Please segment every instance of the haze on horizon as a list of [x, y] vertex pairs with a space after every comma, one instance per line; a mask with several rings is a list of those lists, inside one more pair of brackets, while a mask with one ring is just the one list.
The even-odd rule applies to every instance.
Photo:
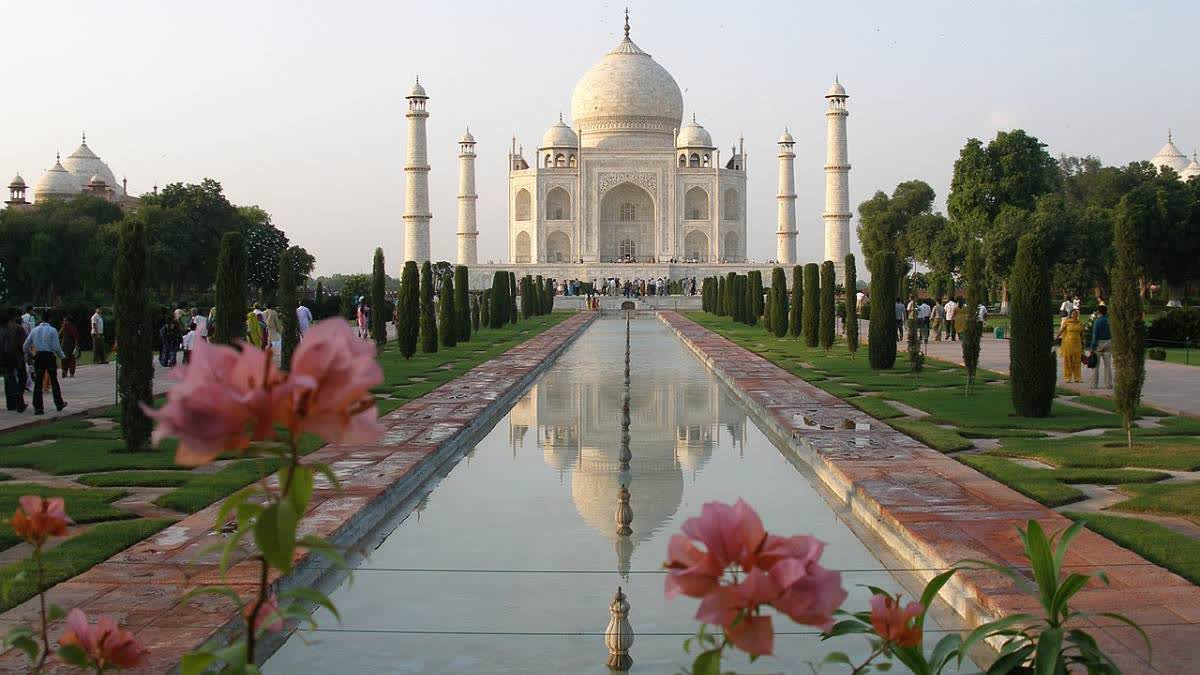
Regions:
[[[90, 145], [137, 194], [168, 183], [216, 178], [234, 203], [261, 205], [290, 238], [317, 256], [317, 274], [369, 272], [374, 247], [383, 246], [393, 276], [403, 252], [404, 96], [417, 74], [430, 94], [429, 138], [433, 257], [455, 259], [457, 140], [468, 123], [478, 142], [479, 261], [506, 259], [506, 154], [514, 133], [531, 161], [542, 134], [561, 112], [570, 124], [570, 96], [576, 80], [619, 40], [625, 4], [605, 2], [424, 3], [342, 2], [95, 3], [72, 1], [27, 4], [8, 12], [1, 34], [10, 85], [0, 131], [0, 179], [20, 172], [31, 185], [54, 161], [54, 152], [70, 153], [86, 129]], [[914, 177], [931, 183], [943, 206], [954, 161], [965, 140], [1019, 127], [1043, 140], [1053, 155], [1096, 155], [1109, 165], [1149, 159], [1163, 144], [1169, 127], [1184, 153], [1200, 146], [1200, 98], [1191, 61], [1200, 5], [1180, 2], [1104, 2], [924, 3], [646, 2], [630, 2], [632, 39], [673, 74], [683, 91], [686, 114], [694, 112], [725, 154], [742, 133], [748, 154], [748, 255], [758, 261], [775, 257], [777, 139], [786, 125], [795, 137], [799, 260], [818, 261], [823, 250], [825, 91], [836, 74], [848, 90], [851, 206]]]

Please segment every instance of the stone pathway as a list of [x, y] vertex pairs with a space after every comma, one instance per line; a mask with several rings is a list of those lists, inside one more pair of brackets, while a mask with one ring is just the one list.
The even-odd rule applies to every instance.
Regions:
[[[675, 313], [666, 311], [659, 315], [695, 353], [739, 394], [743, 401], [783, 438], [793, 438], [791, 448], [812, 467], [821, 480], [914, 568], [943, 569], [964, 558], [979, 558], [1014, 565], [1028, 565], [1016, 529], [1033, 518], [1050, 532], [1068, 528], [1070, 520], [941, 453], [931, 449], [728, 340]], [[1153, 663], [1132, 630], [1110, 621], [1091, 621], [1093, 634], [1125, 673], [1195, 673], [1200, 665], [1194, 646], [1200, 634], [1200, 587], [1085, 529], [1068, 550], [1065, 567], [1082, 570], [1106, 570], [1112, 585], [1084, 588], [1071, 603], [1076, 610], [1095, 612], [1120, 611], [1143, 625], [1153, 642]], [[1034, 610], [1037, 601], [1020, 592], [1008, 579], [994, 573], [975, 570], [960, 572], [942, 593], [959, 612], [978, 620]], [[823, 421], [819, 430], [795, 423], [798, 415]], [[871, 430], [852, 428], [865, 422]]]
[[[79, 366], [74, 378], [60, 379], [62, 394], [69, 407], [60, 412], [55, 410], [50, 393], [45, 393], [45, 415], [34, 416], [32, 406], [32, 394], [26, 391], [25, 400], [30, 407], [23, 413], [12, 411], [0, 411], [0, 431], [75, 415], [99, 408], [115, 405], [115, 366], [111, 360], [108, 364]], [[153, 391], [157, 394], [166, 391], [174, 381], [169, 378], [171, 370], [159, 367], [155, 362]]]

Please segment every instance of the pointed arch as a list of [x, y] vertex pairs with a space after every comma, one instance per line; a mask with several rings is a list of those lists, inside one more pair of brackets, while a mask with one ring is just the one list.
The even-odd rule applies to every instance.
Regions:
[[707, 234], [699, 230], [693, 230], [686, 235], [683, 254], [685, 259], [700, 262], [707, 262], [709, 253], [709, 243]]
[[515, 242], [515, 263], [531, 263], [531, 238], [528, 232], [522, 231], [518, 233]]
[[520, 221], [527, 221], [531, 219], [531, 197], [530, 193], [527, 189], [523, 188], [516, 193], [514, 208], [515, 220]]
[[709, 204], [709, 196], [706, 190], [699, 186], [694, 186], [686, 191], [684, 203], [684, 220], [708, 220], [710, 211]]
[[736, 231], [728, 231], [725, 236], [724, 259], [728, 262], [739, 262], [743, 259], [740, 250], [740, 238]]
[[546, 243], [546, 261], [554, 263], [567, 262], [572, 259], [571, 250], [571, 243], [570, 236], [564, 232], [560, 231], [556, 231], [549, 234]]
[[546, 201], [545, 216], [546, 220], [568, 220], [572, 218], [572, 201], [571, 196], [564, 188], [556, 186], [550, 189], [546, 196]]

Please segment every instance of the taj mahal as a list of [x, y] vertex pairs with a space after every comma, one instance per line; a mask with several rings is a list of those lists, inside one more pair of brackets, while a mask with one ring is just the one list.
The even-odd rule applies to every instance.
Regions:
[[[724, 154], [694, 115], [685, 123], [682, 91], [671, 74], [631, 40], [627, 11], [622, 40], [578, 80], [572, 94], [570, 126], [560, 115], [529, 156], [514, 136], [508, 154], [508, 265], [480, 265], [477, 254], [475, 138], [468, 129], [459, 140], [457, 263], [469, 266], [473, 286], [489, 284], [493, 270], [501, 269], [562, 279], [657, 277], [679, 279], [755, 269], [769, 270], [770, 265], [747, 262], [747, 183], [750, 162], [741, 139]], [[846, 90], [836, 80], [826, 93], [827, 142], [824, 258], [835, 262], [840, 279], [845, 256], [850, 250]], [[406, 165], [405, 260], [430, 261], [429, 167], [426, 140], [429, 94], [418, 79], [408, 95]], [[796, 265], [795, 140], [785, 129], [778, 141], [777, 263]]]

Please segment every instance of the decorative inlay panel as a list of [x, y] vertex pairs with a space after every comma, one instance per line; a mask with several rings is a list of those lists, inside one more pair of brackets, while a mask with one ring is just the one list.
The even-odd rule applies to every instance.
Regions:
[[653, 173], [631, 172], [619, 172], [615, 173], [598, 173], [599, 192], [602, 197], [612, 188], [623, 183], [628, 182], [641, 187], [657, 197], [657, 174]]

